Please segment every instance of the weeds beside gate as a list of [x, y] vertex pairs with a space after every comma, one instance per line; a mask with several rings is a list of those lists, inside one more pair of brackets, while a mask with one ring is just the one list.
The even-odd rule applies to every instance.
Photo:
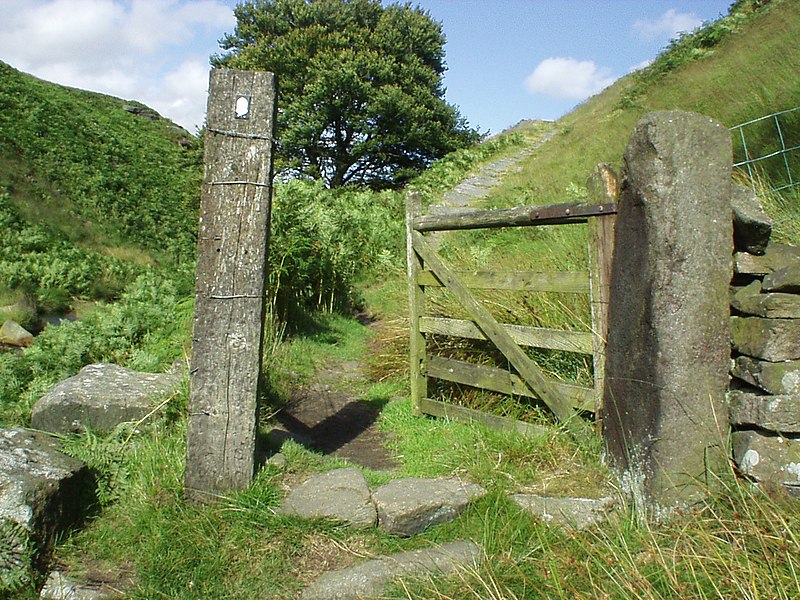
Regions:
[[[410, 359], [411, 391], [415, 412], [459, 420], [478, 421], [496, 428], [529, 432], [537, 430], [536, 426], [514, 419], [491, 414], [429, 397], [429, 377], [502, 394], [530, 398], [543, 402], [561, 422], [566, 422], [578, 411], [596, 412], [602, 397], [609, 283], [616, 207], [617, 180], [610, 168], [600, 165], [589, 180], [590, 195], [596, 204], [590, 206], [574, 203], [549, 206], [527, 206], [508, 209], [474, 211], [440, 215], [422, 215], [419, 193], [409, 192], [407, 203], [407, 244], [410, 326]], [[429, 235], [433, 232], [504, 227], [551, 226], [589, 222], [589, 268], [587, 272], [559, 271], [550, 272], [530, 271], [457, 271], [440, 257]], [[580, 332], [500, 323], [472, 291], [478, 289], [591, 294], [592, 331]], [[593, 356], [594, 386], [590, 388], [563, 382], [546, 375], [525, 348], [536, 348], [580, 353]], [[514, 370], [442, 357], [429, 352], [428, 338], [434, 335], [490, 341]], [[469, 320], [431, 316], [426, 313], [426, 288], [445, 287], [470, 316]]]

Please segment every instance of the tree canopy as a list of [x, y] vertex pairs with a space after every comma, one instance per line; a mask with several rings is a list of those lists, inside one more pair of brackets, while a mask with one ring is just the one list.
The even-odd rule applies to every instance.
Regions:
[[226, 52], [212, 58], [213, 66], [274, 71], [278, 77], [278, 102], [279, 168], [297, 175], [323, 179], [330, 188], [356, 183], [377, 188], [399, 186], [438, 157], [477, 141], [478, 137], [455, 108], [444, 101], [444, 35], [440, 24], [432, 19], [428, 13], [409, 4], [382, 6], [380, 0], [253, 0], [236, 7], [236, 32], [225, 36], [219, 44]]

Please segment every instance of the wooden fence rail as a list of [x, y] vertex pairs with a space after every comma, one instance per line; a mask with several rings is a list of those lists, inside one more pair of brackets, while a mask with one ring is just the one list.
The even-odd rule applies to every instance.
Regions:
[[[479, 421], [497, 428], [527, 432], [538, 429], [529, 424], [428, 398], [428, 378], [434, 378], [504, 394], [536, 399], [546, 404], [560, 421], [569, 421], [577, 411], [597, 411], [602, 396], [609, 280], [616, 207], [617, 184], [613, 172], [601, 164], [595, 169], [588, 186], [595, 204], [585, 205], [574, 203], [549, 206], [528, 206], [497, 210], [463, 211], [453, 214], [422, 215], [420, 194], [410, 191], [407, 204], [407, 244], [410, 326], [410, 353], [412, 398], [416, 412], [460, 420]], [[587, 223], [590, 229], [589, 268], [587, 272], [525, 272], [455, 271], [441, 259], [425, 234], [430, 232], [488, 228]], [[591, 294], [592, 329], [586, 333], [500, 323], [472, 293], [473, 289]], [[595, 385], [590, 389], [548, 377], [524, 349], [530, 347], [592, 355]], [[493, 342], [515, 371], [432, 355], [427, 350], [427, 339], [431, 334]], [[470, 315], [470, 320], [430, 316], [425, 313], [426, 288], [446, 288]]]

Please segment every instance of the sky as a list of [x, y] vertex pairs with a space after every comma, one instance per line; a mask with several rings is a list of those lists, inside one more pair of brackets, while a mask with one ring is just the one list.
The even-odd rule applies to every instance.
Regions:
[[[442, 24], [446, 38], [446, 101], [457, 106], [470, 125], [485, 133], [497, 133], [525, 119], [556, 119], [621, 76], [648, 63], [676, 35], [727, 13], [731, 0], [417, 0], [413, 2]], [[204, 124], [210, 55], [220, 51], [218, 40], [235, 29], [233, 9], [241, 0], [0, 0], [0, 60], [22, 71], [53, 82], [145, 103], [194, 134]]]

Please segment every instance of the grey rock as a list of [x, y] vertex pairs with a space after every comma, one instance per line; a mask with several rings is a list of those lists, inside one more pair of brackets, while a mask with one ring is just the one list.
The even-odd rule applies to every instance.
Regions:
[[744, 314], [769, 318], [800, 318], [800, 295], [784, 293], [763, 293], [762, 281], [756, 280], [744, 287], [732, 288], [731, 305], [734, 309]]
[[0, 343], [21, 347], [29, 346], [34, 340], [34, 336], [17, 322], [10, 319], [7, 319], [0, 328]]
[[539, 517], [546, 522], [562, 526], [567, 526], [577, 529], [582, 529], [588, 526], [603, 521], [614, 505], [615, 499], [608, 497], [592, 499], [588, 498], [543, 496], [534, 494], [517, 494], [509, 496], [511, 500], [528, 512]]
[[21, 429], [0, 429], [0, 520], [7, 520], [15, 523], [26, 529], [33, 544], [31, 567], [43, 575], [54, 541], [58, 535], [81, 522], [87, 505], [92, 499], [94, 488], [90, 472], [85, 464], [58, 451], [56, 440], [45, 434]]
[[730, 324], [731, 339], [735, 350], [740, 353], [752, 357], [774, 362], [800, 359], [800, 319], [777, 319], [757, 317], [730, 317]]
[[800, 259], [792, 264], [774, 271], [764, 277], [763, 285], [764, 291], [781, 292], [787, 292], [796, 294], [800, 293]]
[[766, 275], [771, 273], [796, 264], [800, 261], [800, 248], [784, 244], [770, 243], [766, 249], [764, 255], [760, 256], [742, 252], [737, 252], [734, 256], [734, 269], [736, 273], [758, 275]]
[[419, 577], [431, 574], [450, 574], [462, 569], [474, 568], [481, 560], [482, 550], [472, 541], [458, 541], [431, 548], [400, 553], [365, 562], [350, 568], [325, 573], [305, 589], [301, 597], [305, 600], [359, 600], [379, 597], [386, 586], [394, 580], [411, 577]]
[[370, 497], [368, 485], [361, 471], [355, 468], [343, 468], [314, 475], [288, 495], [278, 510], [280, 514], [297, 516], [305, 518], [327, 518], [347, 523], [358, 528], [374, 527], [377, 519], [376, 509]]
[[440, 479], [407, 478], [393, 480], [378, 489], [372, 494], [378, 513], [378, 526], [386, 532], [397, 535], [408, 536], [416, 534], [430, 526], [452, 520], [465, 509], [469, 502], [484, 495], [486, 491], [478, 485], [456, 479]]
[[154, 110], [144, 106], [132, 105], [127, 105], [127, 104], [122, 107], [125, 111], [138, 116], [144, 117], [150, 120], [157, 120], [161, 118], [159, 114]]
[[89, 586], [68, 578], [58, 571], [54, 571], [49, 574], [44, 586], [40, 593], [39, 598], [43, 600], [103, 600], [120, 597], [118, 593], [112, 591]]
[[643, 513], [656, 515], [702, 500], [709, 492], [704, 484], [708, 470], [723, 470], [728, 460], [724, 442], [728, 433], [726, 396], [730, 354], [729, 313], [729, 287], [731, 279], [732, 219], [720, 217], [730, 215], [731, 141], [727, 129], [708, 117], [677, 111], [660, 111], [646, 116], [636, 126], [624, 155], [609, 306], [609, 328], [602, 421], [609, 459], [623, 487]]
[[732, 361], [731, 373], [736, 377], [750, 384], [758, 387], [771, 394], [800, 394], [800, 361], [771, 362], [760, 360], [745, 356], [740, 356]]
[[732, 389], [729, 393], [731, 423], [738, 426], [755, 426], [769, 431], [785, 433], [800, 433], [800, 394], [764, 395]]
[[777, 485], [790, 486], [796, 490], [800, 487], [800, 440], [793, 440], [780, 436], [770, 436], [754, 431], [740, 431], [732, 433], [732, 443], [734, 460], [743, 473], [761, 483], [765, 482]]
[[750, 188], [746, 188], [739, 185], [732, 185], [731, 205], [733, 214], [734, 246], [736, 250], [763, 256], [770, 238], [772, 227], [772, 220], [764, 211], [756, 195]]
[[277, 453], [267, 459], [266, 464], [271, 465], [281, 470], [286, 468], [288, 464], [288, 461], [285, 455], [281, 453]]
[[160, 374], [138, 372], [112, 364], [93, 364], [85, 367], [76, 375], [60, 382], [37, 402], [32, 410], [31, 423], [33, 428], [58, 433], [71, 433], [84, 427], [109, 432], [120, 423], [141, 420], [166, 398], [179, 390], [182, 380], [182, 373], [174, 371]]

